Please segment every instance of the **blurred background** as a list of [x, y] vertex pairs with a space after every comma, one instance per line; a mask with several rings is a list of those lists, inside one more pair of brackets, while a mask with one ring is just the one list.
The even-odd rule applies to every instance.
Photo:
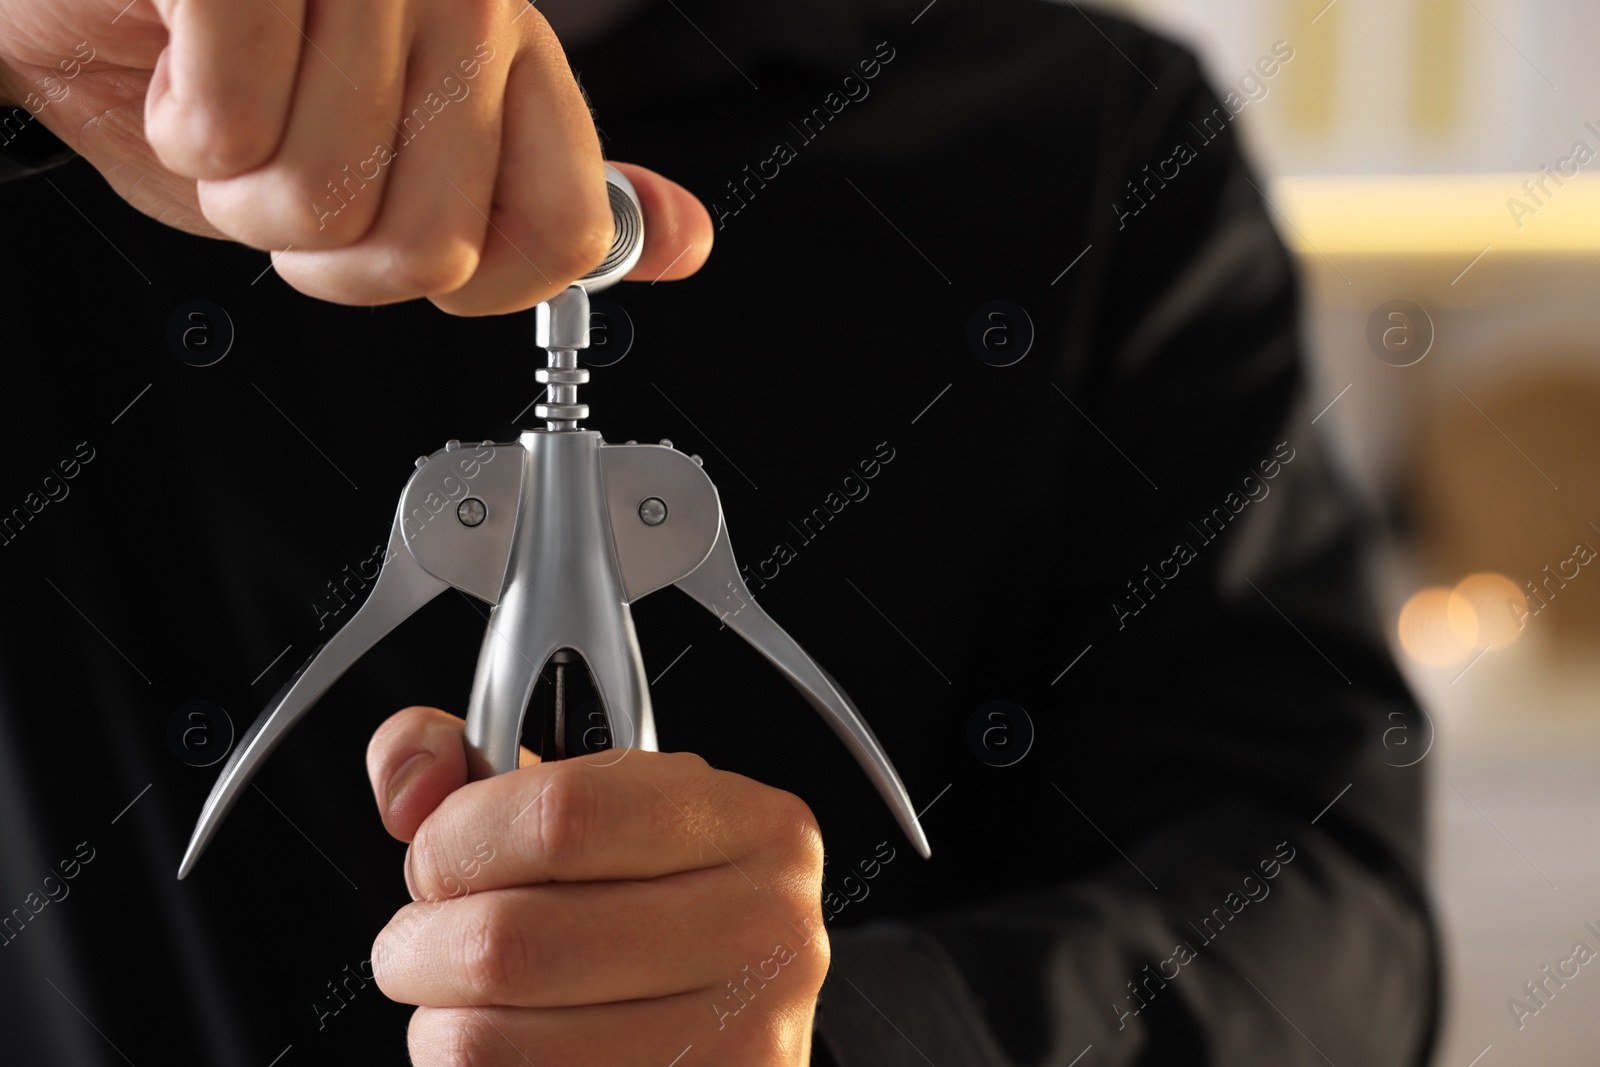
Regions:
[[[1127, 0], [1107, 4], [1196, 48], [1251, 148], [1279, 227], [1303, 268], [1315, 423], [1385, 534], [1370, 566], [1395, 655], [1431, 718], [1431, 736], [1393, 736], [1395, 762], [1430, 761], [1433, 892], [1446, 934], [1448, 1013], [1438, 1066], [1594, 1065], [1600, 967], [1582, 967], [1562, 984], [1544, 979], [1582, 941], [1599, 952], [1600, 877], [1600, 654], [1600, 436], [1600, 165], [1600, 4], [1585, 0]], [[1524, 986], [1545, 980], [1540, 1001]]]

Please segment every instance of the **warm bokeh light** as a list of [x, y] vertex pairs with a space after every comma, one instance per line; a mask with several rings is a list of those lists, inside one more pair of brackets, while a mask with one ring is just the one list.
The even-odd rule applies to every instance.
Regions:
[[[1528, 606], [1523, 592], [1512, 579], [1497, 573], [1480, 571], [1464, 579], [1450, 592], [1446, 616], [1459, 639], [1478, 648], [1502, 649], [1512, 644], [1520, 637]], [[1471, 638], [1464, 622], [1458, 630], [1458, 620], [1471, 616]]]
[[1492, 242], [1497, 255], [1595, 251], [1600, 245], [1600, 186], [1570, 182], [1558, 199], [1540, 200], [1538, 225], [1515, 226], [1505, 203], [1517, 196], [1531, 204], [1520, 184], [1529, 179], [1526, 173], [1454, 173], [1450, 174], [1302, 175], [1277, 177], [1270, 191], [1273, 203], [1292, 223], [1282, 234], [1292, 248], [1315, 257], [1318, 251], [1337, 260], [1340, 255], [1381, 254], [1416, 256], [1444, 253], [1471, 258]]
[[1429, 666], [1447, 666], [1463, 660], [1477, 650], [1478, 628], [1475, 612], [1468, 600], [1458, 599], [1454, 618], [1451, 612], [1452, 590], [1442, 587], [1430, 587], [1418, 591], [1407, 601], [1400, 614], [1398, 632], [1401, 645], [1408, 655]]

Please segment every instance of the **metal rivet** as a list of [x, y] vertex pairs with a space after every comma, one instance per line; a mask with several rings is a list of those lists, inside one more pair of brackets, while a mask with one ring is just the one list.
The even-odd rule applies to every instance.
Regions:
[[669, 438], [664, 438], [660, 440], [659, 444], [664, 447], [671, 448], [673, 447], [673, 443]]
[[690, 459], [698, 466], [703, 466], [703, 460], [701, 456], [697, 454], [691, 454]]
[[639, 507], [639, 514], [642, 521], [648, 526], [658, 526], [666, 520], [668, 511], [666, 503], [658, 497], [651, 497], [644, 500]]
[[458, 519], [464, 526], [474, 527], [482, 523], [486, 517], [486, 508], [482, 501], [476, 498], [468, 497], [459, 504], [457, 510]]
[[451, 439], [446, 442], [445, 447], [445, 452], [453, 452], [459, 450], [461, 447], [461, 442], [457, 439]]
[[418, 468], [425, 466], [428, 461], [428, 456], [419, 456], [415, 461], [415, 466]]

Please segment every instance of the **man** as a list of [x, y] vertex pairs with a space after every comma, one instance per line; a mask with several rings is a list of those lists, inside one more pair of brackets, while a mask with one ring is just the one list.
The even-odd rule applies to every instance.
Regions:
[[[1436, 1013], [1436, 962], [1420, 871], [1420, 772], [1392, 733], [1422, 730], [1359, 593], [1355, 525], [1301, 406], [1293, 276], [1219, 102], [1186, 52], [1117, 20], [1042, 3], [573, 4], [111, 4], [12, 6], [1, 40], [13, 171], [56, 161], [47, 129], [85, 159], [11, 183], [7, 378], [10, 624], [0, 667], [5, 791], [7, 1031], [26, 1062], [382, 1062], [448, 1063], [1023, 1064], [1425, 1062]], [[652, 245], [605, 322], [635, 331], [623, 360], [593, 372], [590, 425], [614, 439], [669, 437], [706, 458], [754, 594], [849, 689], [900, 768], [934, 845], [918, 859], [837, 742], [760, 659], [685, 600], [664, 592], [635, 606], [665, 751], [543, 765], [468, 784], [458, 721], [484, 616], [471, 601], [449, 597], [367, 656], [277, 754], [189, 881], [170, 878], [216, 768], [188, 767], [190, 699], [224, 706], [239, 726], [358, 603], [411, 458], [449, 437], [510, 439], [536, 393], [527, 308], [589, 269], [611, 237], [599, 179], [600, 154], [634, 160]], [[353, 769], [363, 747], [384, 828], [410, 848], [384, 852]], [[59, 780], [67, 752], [96, 773]]]

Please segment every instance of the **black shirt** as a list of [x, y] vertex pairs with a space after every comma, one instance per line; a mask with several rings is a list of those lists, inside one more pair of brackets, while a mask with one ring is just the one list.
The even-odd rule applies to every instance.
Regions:
[[[849, 1067], [1044, 1064], [1422, 1064], [1435, 1030], [1438, 962], [1421, 876], [1422, 724], [1360, 591], [1358, 517], [1325, 460], [1303, 393], [1295, 275], [1232, 130], [1233, 108], [1208, 90], [1189, 52], [1120, 20], [1033, 0], [755, 4], [651, 4], [601, 44], [570, 53], [609, 154], [670, 174], [709, 203], [719, 227], [709, 265], [689, 282], [623, 285], [601, 295], [633, 324], [632, 348], [583, 389], [608, 440], [667, 438], [704, 457], [756, 598], [853, 695], [923, 811], [934, 859], [920, 860], [831, 731], [757, 654], [674, 590], [634, 604], [663, 749], [681, 749], [803, 796], [823, 827], [833, 968], [819, 1002], [817, 1059]], [[171, 232], [122, 203], [83, 161], [6, 185], [3, 516], [6, 635], [0, 650], [0, 908], [4, 1042], [20, 1064], [405, 1062], [405, 1008], [358, 981], [377, 931], [408, 898], [362, 768], [366, 740], [388, 713], [415, 702], [462, 713], [484, 621], [462, 597], [442, 597], [365, 657], [280, 747], [188, 881], [173, 876], [216, 769], [185, 765], [168, 736], [190, 700], [224, 707], [237, 735], [357, 598], [349, 581], [383, 540], [413, 459], [452, 438], [510, 440], [533, 416], [532, 316], [456, 320], [421, 302], [372, 310], [320, 304], [285, 287], [259, 252]]]

